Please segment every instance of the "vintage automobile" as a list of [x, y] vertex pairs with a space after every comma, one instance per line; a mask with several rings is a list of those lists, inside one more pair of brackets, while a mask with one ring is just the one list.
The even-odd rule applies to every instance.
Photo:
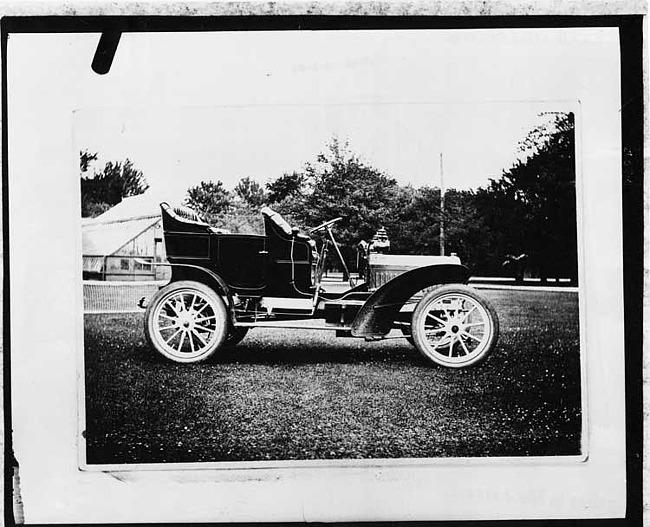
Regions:
[[406, 338], [431, 362], [450, 368], [469, 367], [485, 359], [495, 346], [499, 331], [498, 318], [491, 304], [467, 284], [469, 272], [456, 256], [418, 256], [369, 253], [369, 269], [363, 282], [355, 284], [353, 279], [343, 290], [328, 290], [322, 278], [328, 253], [332, 248], [348, 272], [333, 233], [333, 226], [342, 218], [335, 218], [312, 229], [308, 233], [322, 237], [319, 250], [316, 241], [294, 229], [277, 213], [267, 207], [262, 209], [265, 235], [232, 234], [213, 228], [190, 209], [161, 204], [167, 263], [172, 269], [171, 281], [156, 293], [146, 305], [145, 332], [150, 345], [166, 358], [183, 363], [204, 361], [222, 347], [235, 345], [243, 339], [249, 329], [254, 327], [333, 330], [337, 336], [362, 338], [369, 341], [391, 338]]

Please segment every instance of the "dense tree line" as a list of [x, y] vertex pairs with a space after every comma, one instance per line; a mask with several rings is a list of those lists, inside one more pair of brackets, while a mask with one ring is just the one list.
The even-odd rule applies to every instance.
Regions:
[[195, 188], [188, 192], [188, 203], [226, 228], [233, 227], [233, 217], [239, 217], [237, 228], [260, 230], [259, 205], [268, 204], [286, 216], [292, 224], [305, 228], [339, 216], [344, 219], [337, 225], [337, 235], [349, 264], [354, 268], [356, 244], [362, 239], [369, 240], [380, 227], [386, 228], [392, 243], [392, 252], [403, 254], [440, 254], [440, 220], [444, 221], [446, 253], [456, 253], [474, 274], [496, 275], [522, 273], [524, 268], [533, 275], [577, 278], [574, 114], [545, 114], [541, 124], [529, 132], [519, 145], [520, 160], [484, 187], [473, 190], [445, 189], [445, 211], [440, 211], [440, 189], [435, 187], [415, 187], [399, 185], [396, 180], [363, 162], [347, 145], [333, 138], [327, 149], [301, 171], [283, 175], [269, 182], [264, 189], [247, 178], [242, 179], [232, 194], [221, 189], [204, 203], [197, 203], [193, 198]]
[[527, 155], [486, 187], [476, 191], [475, 201], [480, 220], [490, 241], [481, 259], [481, 266], [487, 270], [494, 270], [506, 255], [527, 254], [527, 266], [541, 276], [563, 276], [577, 279], [577, 247], [574, 114], [556, 113], [544, 115], [547, 119], [544, 123], [532, 130], [520, 144], [520, 150]]
[[440, 188], [426, 186], [419, 188], [401, 185], [393, 178], [366, 164], [345, 144], [333, 138], [325, 152], [321, 153], [301, 171], [282, 175], [266, 184], [266, 189], [249, 178], [243, 178], [233, 192], [228, 192], [218, 183], [208, 183], [214, 187], [197, 201], [198, 192], [207, 182], [189, 190], [187, 203], [221, 226], [245, 232], [260, 232], [259, 206], [268, 204], [286, 216], [292, 224], [306, 229], [338, 216], [344, 218], [337, 226], [337, 235], [349, 264], [354, 268], [356, 244], [362, 239], [369, 240], [380, 227], [386, 228], [392, 243], [392, 252], [403, 254], [440, 254], [440, 220], [444, 221], [446, 253], [456, 253], [475, 274], [515, 274], [524, 270], [543, 277], [554, 276], [577, 278], [574, 114], [544, 114], [544, 120], [521, 141], [519, 148], [521, 159], [484, 187], [473, 190], [445, 189], [445, 211], [440, 210]]

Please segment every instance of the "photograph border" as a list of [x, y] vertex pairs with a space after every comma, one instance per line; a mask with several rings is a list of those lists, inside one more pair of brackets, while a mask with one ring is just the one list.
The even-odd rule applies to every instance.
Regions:
[[[378, 16], [371, 19], [345, 15], [260, 15], [244, 19], [240, 16], [210, 17], [128, 17], [9, 17], [2, 20], [3, 139], [3, 212], [3, 255], [9, 255], [8, 171], [7, 158], [8, 139], [7, 114], [7, 36], [14, 32], [111, 32], [126, 27], [128, 31], [179, 31], [179, 26], [188, 31], [236, 30], [243, 23], [249, 29], [287, 29], [285, 24], [295, 24], [301, 29], [339, 29], [341, 25], [360, 25], [359, 29], [397, 29], [392, 24], [408, 28], [449, 29], [458, 28], [472, 29], [511, 27], [590, 27], [599, 26], [618, 27], [621, 38], [622, 100], [621, 104], [623, 148], [632, 148], [632, 162], [637, 170], [636, 179], [623, 180], [623, 222], [625, 350], [626, 432], [627, 458], [627, 521], [637, 521], [641, 518], [642, 504], [641, 468], [643, 411], [641, 403], [642, 374], [643, 238], [643, 112], [644, 108], [642, 59], [643, 15], [583, 15], [574, 17], [535, 15], [528, 17], [482, 17]], [[11, 452], [11, 393], [9, 266], [6, 256], [3, 261], [3, 376], [5, 415], [5, 519], [13, 521], [13, 501], [8, 490], [12, 487], [14, 461]], [[585, 389], [584, 369], [581, 363], [583, 398]], [[582, 315], [581, 311], [581, 355], [583, 354]], [[536, 460], [548, 462], [549, 458], [530, 458]], [[583, 430], [587, 415], [583, 414]], [[481, 463], [482, 458], [470, 458]], [[413, 459], [421, 465], [423, 459]], [[577, 166], [575, 179], [579, 180]]]

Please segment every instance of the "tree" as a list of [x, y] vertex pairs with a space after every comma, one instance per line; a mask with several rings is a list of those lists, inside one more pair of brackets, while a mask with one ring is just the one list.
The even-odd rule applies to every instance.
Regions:
[[305, 198], [304, 216], [307, 224], [314, 226], [324, 221], [340, 216], [344, 219], [337, 226], [340, 238], [344, 244], [355, 245], [361, 239], [370, 239], [376, 230], [387, 222], [387, 212], [398, 195], [399, 187], [395, 179], [389, 177], [361, 161], [349, 148], [347, 143], [341, 145], [335, 137], [328, 146], [328, 152], [318, 154], [316, 165], [306, 165], [306, 179], [312, 188]]
[[257, 181], [253, 180], [249, 177], [244, 177], [239, 181], [234, 190], [236, 195], [244, 202], [255, 208], [258, 208], [266, 202], [267, 196], [262, 186]]
[[488, 268], [493, 269], [509, 254], [528, 254], [529, 266], [537, 269], [541, 277], [552, 276], [564, 276], [577, 279], [577, 255], [574, 117], [572, 113], [542, 114], [547, 120], [532, 130], [520, 144], [520, 152], [524, 156], [497, 180], [491, 180], [488, 187], [477, 192], [477, 204], [482, 221], [493, 238], [492, 251], [488, 258]]
[[216, 227], [225, 229], [233, 233], [250, 234], [260, 234], [264, 232], [264, 226], [263, 217], [260, 213], [259, 207], [254, 207], [247, 203], [242, 201], [234, 201], [232, 205], [219, 214], [207, 216], [206, 220]]
[[189, 188], [184, 203], [188, 206], [207, 219], [211, 216], [219, 214], [228, 210], [231, 206], [232, 196], [223, 186], [222, 181], [202, 181], [199, 185]]
[[440, 188], [423, 187], [416, 189], [409, 186], [402, 188], [399, 196], [385, 213], [385, 226], [391, 240], [391, 252], [402, 254], [423, 254], [428, 255], [439, 254], [440, 208]]
[[302, 229], [315, 226], [328, 220], [341, 216], [343, 220], [337, 224], [337, 238], [341, 245], [342, 252], [350, 263], [356, 262], [356, 245], [363, 238], [369, 240], [377, 229], [382, 226], [387, 216], [386, 206], [399, 189], [396, 181], [362, 162], [359, 157], [352, 153], [347, 143], [342, 144], [335, 138], [328, 143], [326, 151], [317, 155], [315, 163], [307, 163], [302, 171], [285, 174], [267, 184], [269, 203], [293, 225]]
[[273, 209], [282, 214], [289, 223], [304, 231], [308, 227], [307, 216], [305, 212], [307, 195], [311, 192], [308, 183], [307, 166], [304, 172], [294, 172], [290, 174], [284, 174], [266, 185], [267, 191], [268, 203]]
[[446, 246], [447, 254], [456, 253], [460, 258], [462, 263], [468, 267], [472, 273], [479, 272], [484, 265], [492, 238], [491, 234], [482, 221], [476, 203], [476, 192], [471, 190], [459, 190], [451, 188], [445, 192], [445, 206], [444, 215]]
[[136, 169], [133, 164], [128, 158], [123, 162], [108, 162], [101, 172], [96, 172], [88, 177], [89, 163], [97, 159], [97, 154], [91, 154], [87, 151], [80, 151], [81, 190], [82, 206], [82, 217], [93, 217], [122, 201], [123, 198], [138, 195], [144, 193], [149, 187], [141, 171]]
[[284, 174], [276, 179], [266, 184], [266, 186], [268, 193], [268, 199], [270, 203], [279, 203], [286, 199], [291, 199], [296, 197], [303, 192], [305, 184], [305, 175], [295, 171], [290, 174]]
[[90, 163], [98, 159], [98, 153], [91, 153], [87, 150], [81, 150], [80, 153], [80, 170], [83, 176], [88, 170]]

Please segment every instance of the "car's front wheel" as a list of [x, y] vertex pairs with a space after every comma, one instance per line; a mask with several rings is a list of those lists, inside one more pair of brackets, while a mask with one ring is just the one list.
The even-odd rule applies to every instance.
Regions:
[[443, 285], [432, 290], [420, 300], [412, 315], [411, 331], [414, 342], [419, 351], [428, 359], [437, 364], [452, 368], [460, 368], [477, 364], [486, 358], [495, 346], [498, 338], [499, 328], [498, 318], [494, 309], [489, 302], [471, 288], [463, 285]]
[[152, 347], [166, 358], [176, 362], [191, 363], [204, 361], [223, 345], [228, 335], [229, 321], [226, 307], [220, 296], [209, 287], [198, 282], [188, 281], [178, 281], [170, 284], [159, 290], [148, 305], [145, 315], [145, 332], [148, 340]]

